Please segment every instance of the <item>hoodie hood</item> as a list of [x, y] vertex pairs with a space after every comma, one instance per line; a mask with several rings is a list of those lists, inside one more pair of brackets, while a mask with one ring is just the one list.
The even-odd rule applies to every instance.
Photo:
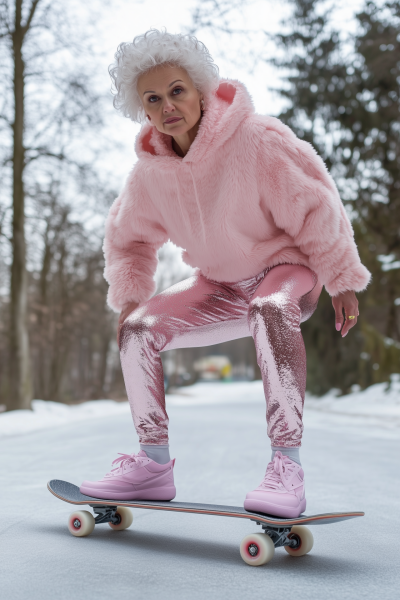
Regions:
[[167, 157], [181, 161], [194, 163], [200, 161], [211, 144], [214, 151], [226, 142], [235, 132], [242, 121], [254, 113], [254, 107], [250, 96], [244, 85], [236, 80], [223, 79], [216, 92], [206, 99], [206, 105], [196, 137], [184, 159], [177, 156], [172, 147], [172, 136], [159, 132], [153, 125], [144, 124], [137, 137], [135, 149], [139, 159], [150, 159], [154, 157]]

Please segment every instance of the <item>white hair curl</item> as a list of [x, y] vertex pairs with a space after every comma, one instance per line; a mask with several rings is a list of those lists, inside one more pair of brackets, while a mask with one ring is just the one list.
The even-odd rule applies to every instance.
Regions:
[[145, 116], [142, 102], [137, 91], [138, 78], [152, 68], [165, 63], [174, 65], [184, 68], [187, 72], [197, 90], [207, 98], [218, 86], [219, 80], [219, 70], [205, 45], [192, 35], [186, 34], [173, 34], [155, 29], [151, 29], [144, 34], [135, 37], [132, 43], [122, 43], [118, 46], [114, 62], [109, 68], [109, 73], [113, 83], [114, 98], [113, 103], [115, 108], [121, 111], [123, 115], [137, 122], [143, 122]]

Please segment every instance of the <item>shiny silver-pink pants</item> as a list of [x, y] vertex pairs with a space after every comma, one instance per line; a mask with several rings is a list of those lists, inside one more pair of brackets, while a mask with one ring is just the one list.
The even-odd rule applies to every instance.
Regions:
[[141, 444], [168, 444], [168, 417], [165, 405], [164, 380], [160, 352], [178, 348], [206, 346], [249, 336], [253, 337], [263, 381], [267, 410], [268, 434], [273, 446], [300, 447], [303, 428], [302, 418], [306, 381], [306, 358], [300, 323], [308, 319], [315, 310], [322, 287], [313, 271], [304, 266], [285, 264], [265, 270], [258, 275], [243, 281], [232, 283], [212, 281], [199, 273], [153, 297], [129, 315], [122, 326], [120, 334], [120, 354], [126, 389], [135, 425]]

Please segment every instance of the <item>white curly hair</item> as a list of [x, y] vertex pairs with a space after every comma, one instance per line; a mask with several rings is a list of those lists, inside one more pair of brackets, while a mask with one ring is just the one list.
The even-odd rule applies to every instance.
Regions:
[[173, 34], [155, 29], [151, 29], [144, 34], [135, 37], [132, 43], [120, 43], [114, 57], [115, 61], [109, 68], [109, 73], [112, 80], [114, 97], [113, 102], [115, 108], [121, 111], [123, 115], [137, 122], [144, 122], [145, 115], [141, 99], [137, 91], [138, 78], [153, 67], [166, 63], [185, 68], [194, 85], [206, 98], [218, 87], [219, 79], [219, 70], [205, 45], [194, 36], [189, 34]]

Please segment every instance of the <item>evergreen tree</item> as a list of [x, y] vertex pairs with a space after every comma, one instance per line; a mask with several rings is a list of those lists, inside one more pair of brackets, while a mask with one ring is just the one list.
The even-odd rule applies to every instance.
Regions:
[[400, 355], [399, 303], [400, 289], [400, 163], [399, 88], [400, 66], [400, 4], [389, 2], [380, 7], [368, 1], [361, 13], [356, 16], [359, 28], [355, 39], [347, 40], [331, 27], [330, 14], [322, 0], [291, 0], [293, 10], [289, 33], [276, 36], [275, 40], [284, 51], [284, 57], [271, 61], [287, 73], [285, 87], [278, 92], [287, 100], [288, 106], [279, 116], [300, 137], [311, 143], [324, 158], [335, 179], [344, 201], [351, 214], [357, 242], [362, 260], [373, 273], [373, 283], [360, 297], [360, 315], [358, 327], [343, 341], [335, 330], [330, 298], [324, 292], [314, 318], [303, 326], [309, 361], [308, 387], [318, 394], [334, 386], [345, 391], [355, 382], [365, 386], [374, 382], [388, 380], [390, 373], [399, 371]]

